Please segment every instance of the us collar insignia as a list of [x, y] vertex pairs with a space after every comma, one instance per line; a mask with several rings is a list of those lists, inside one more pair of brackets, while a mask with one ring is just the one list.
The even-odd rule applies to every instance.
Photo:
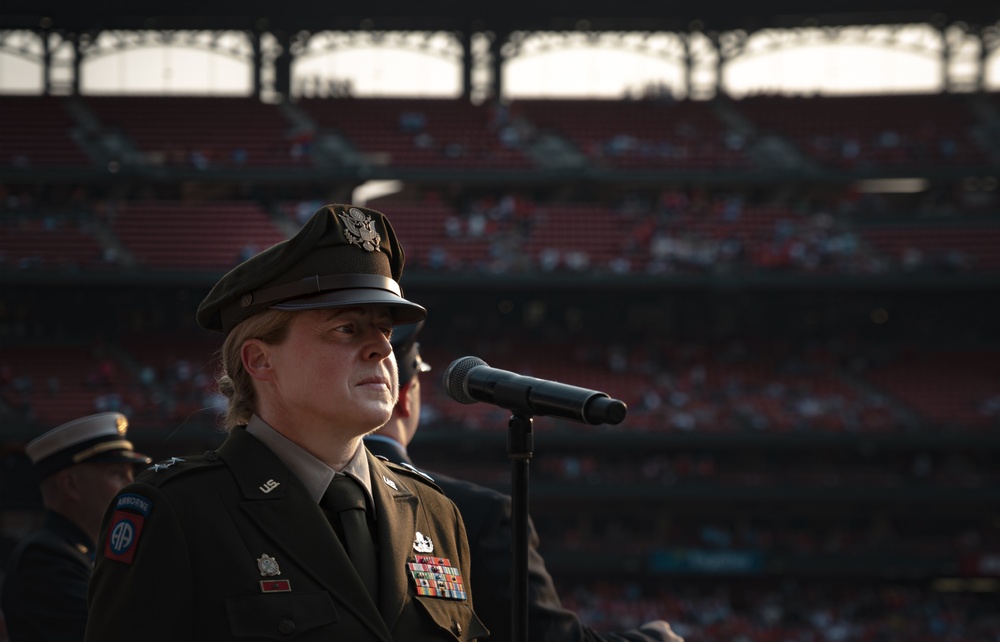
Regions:
[[433, 543], [431, 539], [418, 531], [415, 535], [413, 546], [414, 550], [419, 553], [429, 553], [433, 552]]
[[271, 557], [267, 554], [262, 554], [262, 557], [257, 559], [257, 565], [261, 575], [265, 577], [271, 577], [280, 575], [280, 569], [275, 558]]
[[417, 555], [414, 562], [408, 562], [407, 566], [414, 581], [417, 595], [457, 600], [467, 600], [463, 579], [458, 568], [452, 566], [449, 559]]
[[349, 242], [369, 252], [377, 250], [381, 242], [381, 238], [375, 228], [371, 217], [356, 208], [351, 207], [346, 213], [338, 213], [345, 226], [345, 234]]

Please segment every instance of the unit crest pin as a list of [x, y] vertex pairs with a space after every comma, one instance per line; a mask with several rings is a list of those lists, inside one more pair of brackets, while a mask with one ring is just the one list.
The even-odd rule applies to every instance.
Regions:
[[262, 554], [262, 557], [257, 559], [257, 565], [261, 575], [265, 577], [272, 577], [280, 574], [280, 569], [276, 560], [276, 559], [266, 554]]
[[433, 544], [431, 539], [418, 531], [415, 535], [413, 546], [414, 550], [419, 553], [429, 553], [433, 552]]

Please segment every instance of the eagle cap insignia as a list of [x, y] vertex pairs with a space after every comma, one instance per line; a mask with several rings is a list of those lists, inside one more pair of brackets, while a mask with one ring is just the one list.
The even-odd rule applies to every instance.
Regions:
[[376, 230], [372, 218], [360, 210], [352, 207], [346, 211], [338, 214], [345, 226], [345, 234], [349, 243], [356, 245], [369, 252], [377, 250], [381, 242], [380, 236]]
[[262, 557], [257, 559], [257, 565], [260, 572], [261, 576], [268, 577], [276, 576], [280, 574], [280, 569], [275, 558], [271, 557], [267, 554], [262, 554]]
[[416, 531], [413, 546], [414, 550], [419, 553], [429, 553], [433, 552], [433, 545], [432, 541], [429, 537], [422, 534], [420, 531]]

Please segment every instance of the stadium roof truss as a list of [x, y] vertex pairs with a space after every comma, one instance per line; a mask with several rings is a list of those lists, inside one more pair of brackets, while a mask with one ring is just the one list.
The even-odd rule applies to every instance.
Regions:
[[[846, 32], [863, 43], [917, 49], [923, 54], [943, 57], [946, 89], [971, 90], [982, 88], [985, 60], [1000, 47], [1000, 5], [962, 0], [948, 3], [947, 10], [843, 1], [835, 9], [803, 13], [801, 4], [776, 0], [752, 5], [716, 0], [652, 16], [648, 5], [639, 10], [625, 2], [611, 8], [584, 3], [508, 3], [501, 9], [463, 8], [456, 14], [444, 6], [422, 5], [427, 14], [394, 14], [392, 2], [365, 16], [335, 15], [300, 1], [282, 3], [282, 12], [275, 15], [273, 6], [261, 7], [258, 14], [246, 15], [254, 6], [226, 2], [212, 4], [217, 15], [190, 14], [135, 16], [124, 12], [86, 12], [78, 8], [54, 7], [15, 0], [5, 4], [5, 15], [0, 16], [0, 50], [29, 58], [43, 66], [44, 93], [77, 94], [80, 88], [80, 64], [112, 52], [158, 44], [176, 44], [208, 50], [248, 62], [253, 70], [253, 95], [290, 96], [293, 63], [303, 57], [365, 42], [393, 40], [395, 44], [456, 60], [462, 70], [462, 96], [477, 99], [502, 95], [502, 65], [523, 53], [525, 47], [563, 46], [575, 37], [615, 42], [617, 46], [671, 59], [681, 65], [690, 88], [692, 74], [699, 69], [713, 70], [715, 87], [701, 87], [691, 95], [718, 93], [722, 66], [751, 52], [746, 48], [752, 37], [767, 33], [766, 47], [787, 47], [819, 33], [833, 37]], [[958, 55], [977, 57], [978, 71], [970, 78], [948, 78], [949, 60]], [[921, 43], [901, 38], [902, 25], [929, 24], [940, 36]]]

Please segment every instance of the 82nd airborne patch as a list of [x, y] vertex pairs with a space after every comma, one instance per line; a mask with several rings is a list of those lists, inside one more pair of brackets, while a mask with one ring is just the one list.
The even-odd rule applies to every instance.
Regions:
[[150, 514], [153, 504], [149, 499], [139, 495], [130, 493], [121, 494], [116, 500], [115, 511], [112, 516], [108, 530], [104, 550], [105, 558], [128, 564], [132, 563], [145, 520]]

